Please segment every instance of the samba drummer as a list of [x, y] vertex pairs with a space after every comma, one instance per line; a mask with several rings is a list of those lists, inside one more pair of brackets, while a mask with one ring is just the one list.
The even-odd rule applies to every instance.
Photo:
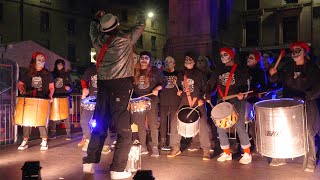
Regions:
[[[320, 77], [320, 69], [309, 58], [308, 54], [310, 51], [310, 47], [306, 43], [302, 42], [296, 42], [290, 45], [291, 56], [293, 60], [284, 65], [284, 67], [278, 70], [274, 67], [269, 70], [269, 81], [273, 83], [277, 82], [282, 84], [283, 88], [283, 97], [290, 98], [295, 98], [305, 100], [306, 107], [307, 123], [307, 136], [309, 147], [309, 151], [308, 151], [304, 161], [304, 171], [309, 172], [314, 172], [316, 165], [315, 135], [319, 132], [319, 110], [317, 106], [317, 100], [320, 94], [320, 86], [318, 78]], [[275, 166], [286, 164], [284, 161], [278, 161], [276, 163], [274, 158], [272, 164]]]
[[[250, 146], [251, 146], [248, 135], [245, 128], [244, 113], [245, 109], [245, 105], [244, 94], [240, 92], [245, 92], [248, 88], [247, 82], [249, 77], [247, 73], [244, 69], [240, 67], [234, 62], [235, 52], [230, 48], [221, 48], [220, 51], [221, 60], [224, 66], [216, 68], [212, 74], [207, 84], [207, 91], [211, 89], [217, 84], [219, 98], [223, 99], [222, 98], [232, 94], [232, 95], [237, 94], [236, 98], [230, 99], [229, 101], [235, 108], [239, 115], [238, 121], [234, 125], [239, 137], [241, 146], [244, 152], [242, 157], [238, 163], [247, 164], [251, 163], [252, 159], [250, 151]], [[232, 160], [232, 155], [230, 151], [230, 145], [226, 131], [226, 129], [218, 127], [218, 132], [220, 143], [221, 149], [223, 149], [223, 152], [217, 160], [217, 161], [222, 162]]]
[[[27, 73], [27, 75], [20, 75], [19, 78], [18, 87], [20, 94], [27, 97], [42, 98], [49, 98], [51, 103], [53, 100], [54, 86], [52, 74], [45, 68], [45, 64], [46, 56], [41, 52], [35, 52], [32, 56]], [[23, 126], [23, 140], [21, 144], [18, 148], [18, 150], [23, 150], [28, 148], [28, 140], [30, 136], [31, 131], [32, 127]], [[40, 135], [42, 139], [40, 150], [48, 150], [47, 137], [47, 128], [43, 126], [39, 127]]]
[[[203, 150], [203, 160], [211, 160], [210, 149], [210, 144], [205, 106], [204, 105], [204, 99], [203, 99], [205, 92], [205, 77], [203, 73], [196, 67], [196, 56], [191, 52], [187, 52], [185, 55], [185, 59], [184, 64], [185, 68], [183, 72], [179, 74], [177, 82], [180, 86], [179, 90], [177, 94], [181, 97], [181, 102], [178, 109], [187, 106], [193, 108], [197, 107], [196, 109], [200, 111], [200, 129], [199, 136], [200, 146]], [[178, 119], [177, 117], [172, 120], [171, 125], [171, 131], [170, 142], [172, 146], [172, 151], [166, 156], [171, 158], [177, 156], [181, 154], [180, 145], [181, 136], [178, 132], [177, 125], [178, 127]]]
[[134, 95], [137, 97], [146, 95], [150, 93], [151, 105], [151, 110], [144, 111], [140, 112], [134, 112], [132, 116], [134, 122], [138, 127], [138, 131], [139, 141], [142, 147], [141, 150], [141, 154], [148, 154], [146, 143], [146, 118], [147, 116], [147, 121], [151, 132], [152, 144], [151, 143], [152, 151], [152, 157], [159, 157], [158, 142], [158, 131], [157, 127], [158, 117], [158, 104], [159, 100], [158, 95], [159, 91], [166, 85], [166, 80], [161, 71], [156, 67], [152, 67], [151, 61], [152, 57], [151, 53], [143, 50], [140, 54], [140, 58], [136, 65], [135, 69], [134, 80]]
[[[72, 91], [73, 87], [71, 80], [71, 78], [70, 73], [65, 70], [65, 61], [61, 59], [57, 59], [55, 62], [55, 66], [53, 71], [52, 73], [54, 80], [54, 84], [55, 90], [53, 96], [54, 98], [63, 97], [67, 98], [67, 102], [69, 101], [69, 93]], [[49, 125], [49, 139], [56, 139], [56, 120], [51, 120], [50, 118]], [[67, 119], [63, 119], [66, 126], [66, 140], [71, 140], [71, 130], [70, 126], [69, 113]], [[68, 103], [65, 108], [69, 108], [69, 103]]]

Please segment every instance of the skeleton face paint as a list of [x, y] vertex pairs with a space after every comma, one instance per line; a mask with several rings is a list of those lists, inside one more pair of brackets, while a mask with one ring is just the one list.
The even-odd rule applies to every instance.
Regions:
[[63, 65], [64, 64], [60, 63], [58, 65], [57, 63], [57, 68], [59, 71], [63, 69]]
[[156, 59], [154, 62], [154, 66], [158, 68], [159, 70], [162, 66], [162, 61], [160, 59]]
[[141, 69], [146, 69], [148, 66], [150, 62], [150, 57], [146, 55], [142, 55], [141, 57], [140, 55], [140, 61]]
[[39, 68], [43, 68], [45, 63], [45, 57], [42, 55], [40, 54], [36, 56], [36, 66]]
[[191, 57], [187, 56], [185, 58], [185, 64], [184, 64], [187, 69], [192, 69], [194, 67], [195, 63]]
[[173, 69], [175, 66], [174, 60], [170, 59], [166, 59], [165, 62], [165, 68], [168, 69]]
[[250, 54], [247, 59], [247, 66], [251, 67], [256, 65], [257, 64], [257, 60], [256, 62], [254, 55]]
[[294, 47], [292, 51], [291, 56], [295, 62], [296, 61], [297, 61], [301, 58], [303, 58], [304, 54], [304, 50], [302, 48], [298, 47]]
[[202, 70], [205, 70], [206, 66], [206, 59], [202, 58], [199, 58], [197, 62], [197, 67]]
[[226, 64], [227, 63], [231, 61], [232, 59], [230, 55], [224, 51], [220, 51], [222, 52], [220, 54], [222, 63]]

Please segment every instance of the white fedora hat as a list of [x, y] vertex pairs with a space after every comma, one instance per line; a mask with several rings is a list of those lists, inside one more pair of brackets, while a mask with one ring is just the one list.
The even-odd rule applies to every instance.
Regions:
[[100, 31], [103, 32], [108, 32], [114, 29], [120, 24], [119, 21], [118, 17], [113, 15], [110, 13], [106, 14], [100, 19]]

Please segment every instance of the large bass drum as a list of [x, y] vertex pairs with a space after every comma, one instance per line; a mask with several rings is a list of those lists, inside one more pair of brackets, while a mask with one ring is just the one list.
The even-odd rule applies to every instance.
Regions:
[[15, 124], [17, 125], [33, 127], [46, 126], [48, 121], [50, 106], [50, 101], [47, 99], [34, 98], [24, 97], [17, 97], [17, 101], [15, 117]]
[[69, 116], [69, 101], [68, 97], [60, 97], [58, 98], [54, 98], [50, 110], [50, 118], [48, 119], [55, 121], [64, 120], [68, 118]]
[[[178, 121], [177, 125], [178, 133], [182, 136], [187, 138], [192, 137], [193, 137], [199, 133], [200, 129], [200, 115], [197, 109], [193, 110], [193, 108], [189, 107], [184, 107], [179, 110], [177, 114]], [[189, 115], [189, 113], [190, 113], [192, 114]], [[188, 114], [189, 116], [188, 118]]]
[[258, 151], [264, 156], [275, 158], [293, 158], [305, 155], [306, 153], [306, 131], [305, 112], [305, 108], [304, 103], [305, 102], [291, 99], [278, 99], [274, 100], [266, 100], [258, 102], [254, 106], [255, 111], [256, 133], [257, 138], [256, 143]]

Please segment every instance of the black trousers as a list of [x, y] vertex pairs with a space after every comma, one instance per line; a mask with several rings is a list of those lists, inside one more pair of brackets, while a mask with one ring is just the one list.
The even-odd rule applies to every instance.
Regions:
[[103, 149], [104, 142], [107, 136], [108, 129], [112, 124], [117, 134], [117, 142], [115, 146], [115, 150], [112, 163], [109, 171], [115, 171], [119, 172], [123, 171], [126, 167], [128, 158], [128, 154], [130, 150], [131, 144], [131, 134], [130, 117], [128, 109], [128, 105], [130, 93], [130, 91], [132, 88], [132, 78], [120, 78], [122, 79], [108, 80], [98, 80], [98, 90], [95, 114], [94, 116], [96, 120], [96, 127], [93, 129], [88, 148], [87, 153], [87, 157], [83, 157], [83, 163], [98, 163], [100, 162], [102, 147]]
[[[56, 121], [50, 120], [49, 121], [49, 131], [51, 132], [52, 131], [56, 131]], [[66, 131], [69, 132], [71, 131], [71, 127], [69, 118], [68, 118], [64, 120], [64, 122], [66, 126]]]
[[[170, 127], [170, 126], [168, 127], [168, 120], [171, 126], [171, 122], [175, 117], [175, 115], [178, 109], [178, 104], [176, 105], [161, 105], [160, 103], [160, 133], [161, 139], [166, 139], [167, 132]], [[169, 118], [169, 119], [167, 118], [168, 116]]]

